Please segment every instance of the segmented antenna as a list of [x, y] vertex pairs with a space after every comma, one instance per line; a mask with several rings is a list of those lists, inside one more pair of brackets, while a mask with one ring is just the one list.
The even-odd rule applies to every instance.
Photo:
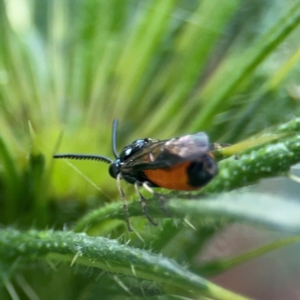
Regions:
[[118, 121], [117, 119], [114, 119], [113, 123], [112, 138], [112, 150], [115, 157], [117, 160], [119, 157], [119, 155], [117, 151], [116, 142], [116, 135], [117, 131]]
[[90, 160], [101, 161], [109, 164], [114, 163], [112, 162], [114, 161], [109, 158], [102, 156], [98, 155], [94, 155], [76, 154], [57, 154], [53, 156], [53, 158], [64, 159], [69, 159], [86, 160]]

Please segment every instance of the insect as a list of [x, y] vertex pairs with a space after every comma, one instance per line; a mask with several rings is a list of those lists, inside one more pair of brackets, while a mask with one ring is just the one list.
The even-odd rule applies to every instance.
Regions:
[[218, 172], [218, 168], [217, 163], [211, 151], [219, 147], [219, 144], [210, 144], [208, 137], [204, 132], [163, 140], [146, 138], [133, 141], [130, 145], [124, 147], [120, 154], [117, 153], [116, 140], [118, 120], [114, 120], [112, 134], [112, 150], [116, 160], [100, 155], [74, 154], [57, 154], [52, 157], [57, 158], [95, 160], [110, 164], [109, 169], [109, 173], [117, 182], [117, 186], [124, 204], [123, 205], [126, 222], [129, 231], [133, 231], [130, 226], [128, 209], [125, 194], [121, 186], [121, 179], [133, 185], [139, 197], [143, 214], [146, 216], [150, 223], [156, 226], [157, 224], [148, 213], [146, 204], [146, 200], [139, 190], [141, 186], [157, 197], [163, 210], [164, 208], [165, 198], [160, 194], [154, 191], [152, 187], [161, 187], [173, 190], [196, 190], [201, 188], [214, 178]]

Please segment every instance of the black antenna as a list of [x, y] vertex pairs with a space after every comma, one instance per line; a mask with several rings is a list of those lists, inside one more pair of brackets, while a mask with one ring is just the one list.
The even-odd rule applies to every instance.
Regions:
[[110, 164], [114, 161], [109, 158], [102, 156], [98, 155], [94, 155], [76, 154], [57, 154], [53, 156], [53, 158], [64, 159], [64, 158], [69, 159], [86, 160], [92, 160], [101, 161]]
[[117, 160], [119, 157], [119, 155], [116, 148], [116, 135], [117, 131], [118, 121], [117, 119], [114, 119], [113, 123], [112, 136], [112, 150], [115, 157]]

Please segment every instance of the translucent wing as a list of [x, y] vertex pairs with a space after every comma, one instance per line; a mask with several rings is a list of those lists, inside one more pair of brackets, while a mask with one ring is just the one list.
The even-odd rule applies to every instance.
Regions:
[[203, 132], [200, 132], [195, 134], [183, 136], [167, 140], [157, 140], [146, 145], [124, 160], [121, 166], [122, 171], [137, 170], [162, 168], [175, 165], [183, 162], [200, 158], [202, 156], [209, 151], [209, 140], [207, 135]]

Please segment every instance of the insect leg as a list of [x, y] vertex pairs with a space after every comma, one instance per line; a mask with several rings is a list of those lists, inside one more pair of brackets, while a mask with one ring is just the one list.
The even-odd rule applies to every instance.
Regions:
[[142, 209], [143, 214], [144, 214], [152, 225], [157, 226], [157, 224], [151, 217], [148, 213], [147, 204], [146, 205], [146, 200], [141, 193], [139, 189], [139, 184], [140, 184], [137, 180], [134, 184], [135, 189], [139, 197]]
[[118, 189], [120, 194], [123, 201], [123, 206], [124, 214], [127, 226], [129, 231], [133, 231], [130, 225], [129, 219], [129, 215], [127, 201], [125, 194], [121, 186], [121, 174], [119, 173], [116, 178], [117, 184]]
[[148, 182], [144, 182], [143, 181], [142, 186], [156, 197], [159, 199], [160, 206], [163, 212], [167, 215], [169, 215], [169, 214], [166, 209], [165, 206], [166, 199], [160, 194], [154, 191], [148, 184]]

